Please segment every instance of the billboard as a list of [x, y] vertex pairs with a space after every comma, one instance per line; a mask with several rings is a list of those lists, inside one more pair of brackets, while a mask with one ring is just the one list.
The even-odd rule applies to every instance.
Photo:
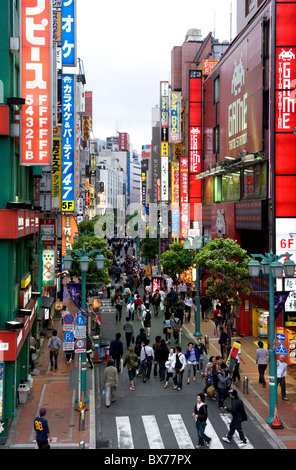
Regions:
[[275, 35], [275, 57], [274, 61], [275, 71], [274, 101], [275, 105], [274, 126], [274, 151], [275, 167], [274, 186], [275, 230], [275, 246], [277, 255], [288, 253], [292, 255], [292, 259], [295, 263], [296, 257], [296, 165], [294, 156], [296, 152], [295, 128], [296, 124], [296, 107], [295, 103], [296, 83], [296, 32], [294, 24], [291, 20], [296, 14], [296, 1], [285, 3], [276, 0]]
[[86, 91], [85, 94], [85, 110], [89, 116], [90, 120], [90, 130], [94, 129], [93, 128], [92, 123], [93, 118], [92, 113], [92, 105], [93, 107], [92, 98], [92, 92], [90, 91]]
[[188, 230], [190, 228], [189, 217], [189, 190], [188, 157], [181, 157], [180, 160], [180, 238], [187, 238]]
[[245, 150], [249, 153], [257, 152], [262, 149], [262, 80], [257, 79], [262, 76], [262, 29], [261, 22], [257, 22], [259, 23], [252, 29], [221, 63], [220, 70], [220, 157], [222, 161], [227, 156], [237, 159], [241, 150]]
[[161, 141], [161, 175], [160, 196], [160, 200], [164, 202], [168, 202], [169, 198], [169, 168], [168, 164], [169, 150], [168, 134], [169, 126], [169, 85], [166, 81], [160, 83], [160, 97], [161, 119], [160, 137]]
[[189, 140], [188, 144], [189, 154], [189, 186], [190, 220], [192, 221], [196, 220], [196, 215], [194, 211], [195, 204], [201, 203], [201, 180], [195, 180], [195, 175], [201, 173], [202, 169], [201, 163], [202, 141], [202, 70], [189, 70]]
[[171, 200], [172, 222], [172, 238], [179, 238], [180, 226], [180, 209], [179, 207], [180, 197], [179, 193], [180, 189], [180, 181], [179, 162], [171, 162]]
[[26, 165], [51, 165], [51, 137], [52, 133], [51, 116], [51, 52], [52, 34], [51, 3], [49, 0], [41, 2], [36, 5], [36, 0], [27, 0], [21, 2], [21, 96], [25, 98], [25, 105], [22, 106], [21, 118], [21, 164]]
[[64, 74], [62, 77], [62, 210], [73, 212], [75, 207], [75, 168], [74, 164], [75, 150], [75, 141], [76, 137], [75, 130], [75, 87], [76, 75], [72, 74]]

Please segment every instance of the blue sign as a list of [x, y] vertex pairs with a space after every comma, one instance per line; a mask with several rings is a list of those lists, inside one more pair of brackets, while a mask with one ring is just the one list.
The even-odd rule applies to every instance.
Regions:
[[77, 315], [76, 319], [75, 322], [76, 320], [76, 325], [83, 326], [86, 324], [86, 320], [85, 316], [81, 315]]
[[73, 315], [69, 314], [66, 314], [64, 317], [64, 321], [66, 324], [70, 324], [74, 322], [74, 318]]
[[285, 334], [277, 333], [276, 334], [276, 340], [280, 341], [284, 341], [286, 340], [286, 336]]
[[64, 74], [62, 77], [62, 212], [73, 212], [75, 208], [75, 184], [74, 177], [75, 167], [74, 163], [75, 151], [75, 138], [76, 134], [75, 125], [75, 75], [71, 74]]
[[62, 62], [63, 66], [76, 66], [76, 9], [75, 0], [63, 0], [62, 3]]
[[280, 342], [276, 349], [275, 353], [278, 355], [287, 355], [287, 350], [285, 346], [282, 342]]
[[73, 341], [74, 339], [74, 333], [71, 331], [66, 331], [65, 333], [64, 331], [63, 337], [64, 341], [69, 342]]

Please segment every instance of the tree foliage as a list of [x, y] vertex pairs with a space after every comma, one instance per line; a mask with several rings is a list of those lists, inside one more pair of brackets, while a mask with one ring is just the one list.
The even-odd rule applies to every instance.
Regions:
[[174, 242], [169, 245], [169, 250], [161, 254], [160, 262], [165, 272], [169, 275], [175, 280], [176, 276], [182, 274], [186, 270], [195, 264], [195, 251], [185, 249], [183, 244], [178, 242]]
[[241, 305], [241, 300], [238, 293], [250, 295], [250, 281], [248, 267], [248, 263], [251, 259], [247, 254], [246, 250], [242, 249], [235, 240], [231, 239], [216, 238], [203, 247], [196, 256], [195, 260], [200, 268], [205, 270], [210, 275], [206, 281], [208, 287], [206, 293], [209, 297], [221, 301], [226, 301], [233, 305]]
[[[108, 284], [110, 280], [108, 272], [108, 269], [112, 262], [110, 258], [112, 257], [112, 252], [107, 248], [107, 244], [105, 240], [94, 236], [87, 236], [82, 235], [77, 238], [73, 245], [72, 249], [82, 253], [84, 247], [87, 254], [92, 250], [97, 249], [102, 249], [102, 254], [105, 258], [105, 266], [103, 270], [99, 271], [97, 270], [95, 258], [99, 253], [95, 253], [90, 256], [89, 268], [86, 277], [86, 282], [87, 288], [93, 288], [98, 287], [103, 284], [103, 285]], [[70, 274], [71, 277], [77, 277], [81, 280], [81, 272], [80, 267], [79, 258], [76, 254], [72, 253], [73, 262]], [[81, 230], [81, 224], [79, 224], [79, 230]]]

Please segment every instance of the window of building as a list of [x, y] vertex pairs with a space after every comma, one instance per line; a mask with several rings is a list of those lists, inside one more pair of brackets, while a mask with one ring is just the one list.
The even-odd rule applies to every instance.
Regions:
[[254, 0], [245, 0], [245, 15], [246, 17], [255, 6], [256, 1]]
[[216, 103], [220, 102], [220, 76], [218, 76], [214, 81], [214, 103]]
[[240, 172], [233, 172], [235, 173], [230, 173], [222, 176], [222, 202], [239, 201], [240, 199]]
[[243, 174], [243, 198], [265, 198], [267, 194], [267, 164], [265, 163], [263, 164], [258, 164], [252, 167], [244, 169]]
[[221, 202], [222, 198], [222, 176], [220, 175], [216, 177], [214, 177], [214, 202], [219, 203], [217, 202]]
[[213, 139], [214, 137], [213, 146], [214, 153], [219, 153], [220, 149], [220, 137], [219, 126], [218, 126], [214, 128]]

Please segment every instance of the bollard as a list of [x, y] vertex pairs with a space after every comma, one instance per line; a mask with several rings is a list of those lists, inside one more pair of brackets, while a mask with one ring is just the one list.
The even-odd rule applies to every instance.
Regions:
[[248, 377], [245, 376], [243, 382], [243, 392], [244, 394], [248, 394]]

